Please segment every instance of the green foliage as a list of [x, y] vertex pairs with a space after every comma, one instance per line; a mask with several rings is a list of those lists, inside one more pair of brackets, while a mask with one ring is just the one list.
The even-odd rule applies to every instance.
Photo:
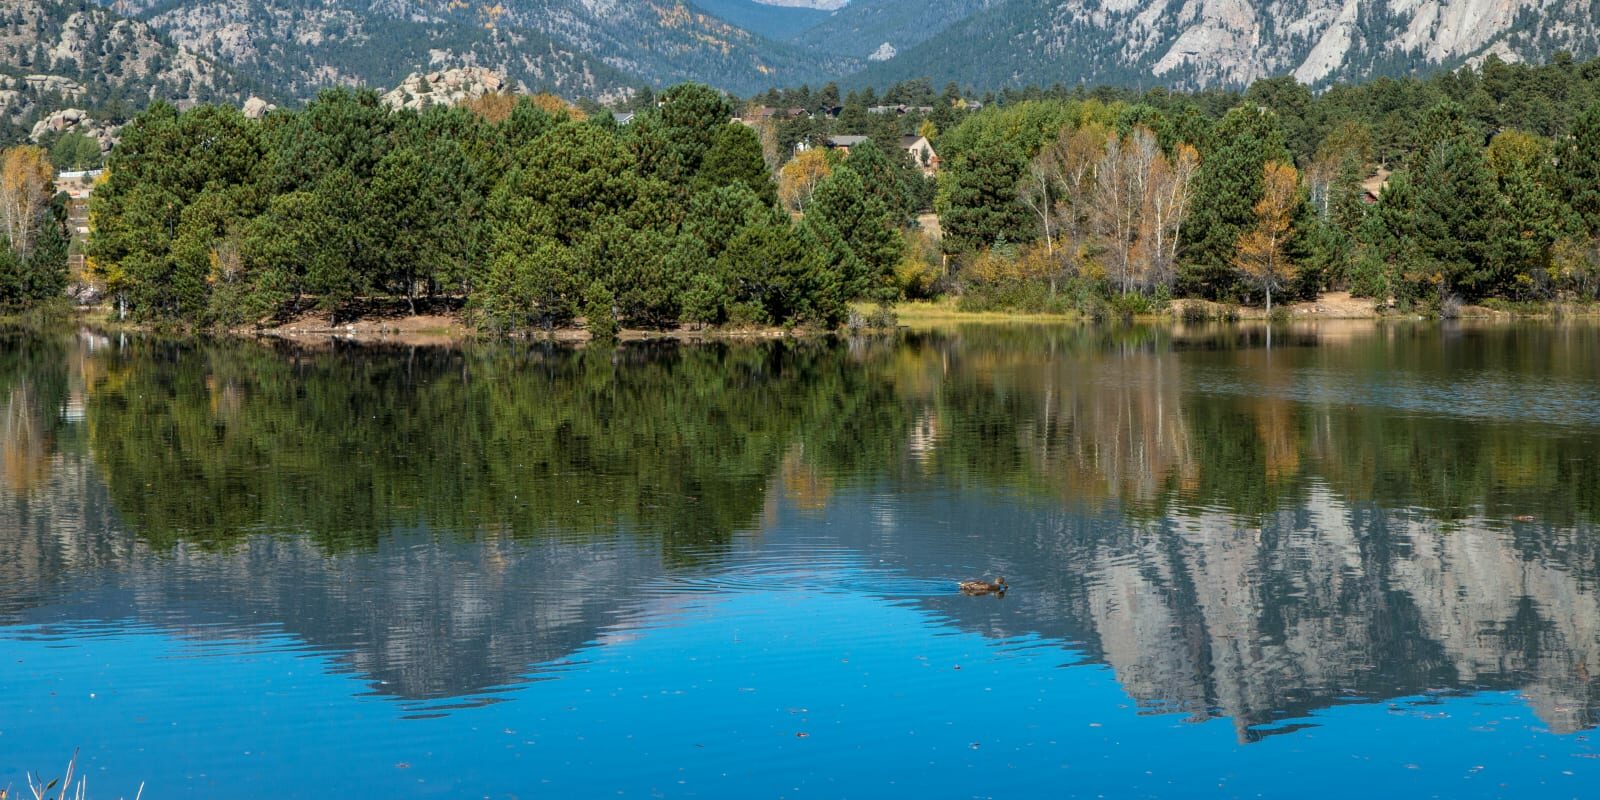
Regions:
[[264, 150], [260, 127], [231, 107], [204, 106], [181, 115], [171, 107], [159, 103], [130, 124], [109, 163], [110, 179], [92, 196], [91, 213], [97, 223], [89, 252], [103, 268], [114, 267], [121, 277], [113, 289], [127, 294], [136, 315], [148, 319], [204, 320], [208, 303], [208, 282], [212, 277], [212, 246], [257, 213], [265, 196], [260, 185]]
[[1441, 298], [1458, 293], [1470, 299], [1485, 296], [1500, 288], [1507, 276], [1498, 238], [1505, 218], [1504, 207], [1480, 148], [1461, 138], [1451, 138], [1434, 146], [1419, 173], [1416, 215], [1417, 257], [1406, 274], [1412, 284], [1433, 286]]
[[883, 296], [900, 244], [890, 214], [863, 193], [858, 177], [851, 192], [835, 192], [813, 224], [827, 224], [828, 236], [804, 236], [778, 209], [757, 136], [745, 126], [727, 124], [728, 99], [707, 87], [681, 86], [664, 92], [662, 105], [628, 128], [577, 121], [521, 101], [496, 125], [462, 109], [390, 112], [370, 91], [329, 90], [300, 112], [275, 113], [256, 123], [229, 109], [203, 107], [183, 114], [159, 105], [135, 120], [110, 165], [111, 181], [94, 195], [95, 232], [90, 248], [109, 288], [127, 300], [136, 317], [195, 325], [252, 323], [315, 306], [336, 322], [352, 300], [374, 296], [463, 298], [487, 327], [502, 331], [550, 329], [586, 316], [598, 336], [612, 338], [619, 324], [666, 328], [682, 320], [719, 323], [740, 317], [773, 324], [838, 323], [845, 303], [861, 295]]
[[1600, 101], [1597, 101], [1584, 112], [1573, 129], [1571, 137], [1564, 141], [1559, 156], [1564, 198], [1583, 230], [1591, 237], [1600, 238]]
[[58, 170], [87, 170], [101, 167], [102, 155], [99, 142], [77, 131], [69, 131], [57, 137], [49, 147], [51, 161]]
[[743, 124], [729, 123], [720, 127], [712, 141], [696, 180], [695, 187], [697, 191], [710, 187], [741, 183], [751, 189], [765, 204], [772, 205], [777, 203], [776, 186], [766, 166], [759, 137], [753, 130]]
[[990, 139], [958, 152], [947, 160], [948, 169], [942, 174], [935, 206], [940, 216], [946, 251], [954, 253], [969, 252], [1000, 241], [1024, 241], [1031, 237], [1034, 225], [1028, 212], [1017, 199], [1015, 189], [1025, 170], [1026, 155], [1019, 146], [1001, 139]]
[[818, 184], [807, 212], [804, 225], [809, 236], [817, 245], [838, 285], [842, 301], [865, 297], [886, 303], [894, 300], [899, 293], [893, 273], [903, 254], [904, 242], [897, 228], [896, 212], [887, 207], [877, 195], [869, 193], [864, 180], [847, 161]]
[[1185, 242], [1185, 265], [1181, 275], [1183, 287], [1191, 293], [1214, 298], [1226, 296], [1232, 288], [1232, 258], [1240, 235], [1256, 222], [1255, 205], [1261, 199], [1264, 168], [1268, 161], [1289, 161], [1275, 114], [1252, 107], [1240, 106], [1228, 112], [1219, 125], [1216, 136], [1217, 146], [1203, 157], [1195, 182], [1190, 221], [1182, 231]]

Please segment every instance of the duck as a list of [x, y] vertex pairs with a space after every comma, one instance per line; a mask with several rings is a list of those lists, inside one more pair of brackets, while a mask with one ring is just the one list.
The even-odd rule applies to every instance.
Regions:
[[969, 595], [986, 595], [990, 594], [1003, 595], [1008, 587], [1006, 580], [1003, 576], [997, 578], [993, 583], [979, 580], [967, 580], [959, 582], [958, 587], [961, 593]]

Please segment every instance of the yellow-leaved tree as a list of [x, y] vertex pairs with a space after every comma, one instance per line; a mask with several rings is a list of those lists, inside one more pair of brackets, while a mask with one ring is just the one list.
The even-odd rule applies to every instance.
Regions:
[[1286, 248], [1293, 231], [1293, 216], [1300, 192], [1298, 171], [1288, 164], [1272, 161], [1265, 164], [1262, 197], [1254, 207], [1255, 225], [1241, 234], [1237, 241], [1233, 263], [1247, 281], [1265, 292], [1267, 313], [1271, 313], [1273, 291], [1282, 289], [1295, 276], [1295, 267], [1287, 256]]
[[27, 145], [21, 145], [6, 149], [0, 157], [0, 229], [12, 250], [20, 256], [26, 257], [32, 250], [45, 211], [49, 204], [53, 191], [53, 171], [47, 153], [43, 148]]
[[799, 153], [779, 170], [778, 197], [786, 208], [795, 213], [803, 213], [817, 185], [832, 172], [825, 150], [813, 148]]

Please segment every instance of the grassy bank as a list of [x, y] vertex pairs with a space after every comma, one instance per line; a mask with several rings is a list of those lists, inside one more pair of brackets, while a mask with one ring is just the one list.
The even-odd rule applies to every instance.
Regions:
[[[1010, 311], [969, 311], [960, 309], [958, 298], [945, 297], [934, 300], [920, 300], [903, 302], [896, 305], [894, 311], [901, 325], [914, 328], [919, 328], [962, 323], [1048, 323], [1081, 322], [1088, 320], [1087, 316], [1077, 312], [1045, 313]], [[863, 305], [863, 310], [871, 307]]]
[[[1006, 324], [1040, 323], [1051, 324], [1092, 321], [1092, 316], [1076, 311], [1056, 313], [998, 310], [971, 311], [961, 309], [959, 298], [946, 297], [933, 300], [907, 301], [894, 306], [900, 325], [912, 328], [938, 327], [942, 325], [975, 323]], [[1315, 300], [1297, 302], [1275, 307], [1271, 318], [1283, 320], [1338, 320], [1426, 318], [1431, 315], [1403, 312], [1378, 306], [1372, 299], [1355, 297], [1343, 292], [1330, 292]], [[1451, 317], [1478, 319], [1552, 319], [1600, 317], [1600, 303], [1575, 303], [1567, 301], [1511, 301], [1491, 300], [1479, 305], [1464, 305], [1452, 310]], [[1128, 319], [1143, 323], [1255, 321], [1267, 320], [1269, 316], [1263, 307], [1189, 299], [1172, 300], [1161, 312], [1134, 315]]]

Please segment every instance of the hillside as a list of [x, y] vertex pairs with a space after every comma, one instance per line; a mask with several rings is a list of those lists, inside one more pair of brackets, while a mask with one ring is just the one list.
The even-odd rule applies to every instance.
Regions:
[[[851, 72], [859, 63], [845, 58], [820, 58], [802, 48], [769, 39], [679, 0], [519, 0], [435, 3], [414, 0], [129, 0], [116, 7], [163, 31], [188, 48], [278, 84], [293, 96], [304, 97], [325, 85], [357, 83], [388, 85], [419, 68], [482, 66], [500, 71], [528, 90], [551, 90], [570, 96], [608, 96], [627, 86], [648, 82], [659, 86], [687, 80], [707, 82], [733, 91], [752, 92], [773, 84], [799, 83]], [[740, 0], [724, 0], [731, 10], [748, 4], [747, 24], [780, 31], [801, 27], [791, 15], [820, 15], [810, 10], [769, 8]]]
[[507, 23], [499, 15], [452, 4], [433, 12], [390, 3], [323, 2], [313, 0], [168, 0], [135, 7], [127, 3], [117, 6], [165, 32], [183, 47], [271, 83], [285, 96], [302, 100], [331, 85], [392, 85], [418, 69], [477, 66], [494, 69], [529, 91], [551, 91], [571, 96], [608, 96], [640, 80], [540, 31]]
[[1584, 57], [1600, 53], [1600, 3], [1595, 0], [1408, 0], [1386, 4], [1363, 4], [1356, 0], [1282, 0], [1269, 4], [1240, 0], [1009, 0], [971, 15], [887, 61], [867, 67], [851, 83], [881, 85], [904, 78], [924, 76], [987, 88], [1052, 83], [1163, 85], [1187, 89], [1245, 85], [1259, 78], [1288, 73], [1311, 85], [1456, 67], [1492, 53], [1508, 61], [1543, 61], [1562, 49]]
[[105, 9], [54, 0], [0, 0], [0, 124], [9, 139], [30, 126], [33, 120], [69, 104], [94, 107], [139, 107], [158, 97], [182, 104], [215, 100], [237, 101], [262, 87], [178, 45], [143, 22], [127, 19]]
[[[898, 53], [937, 35], [951, 25], [993, 4], [999, 0], [930, 0], [920, 3], [911, 3], [904, 0], [855, 0], [793, 38], [795, 43], [820, 51], [865, 59], [876, 58], [885, 53]], [[963, 62], [975, 60], [969, 52], [958, 55]]]
[[1244, 86], [1262, 77], [1289, 74], [1312, 86], [1452, 68], [1493, 54], [1507, 61], [1544, 61], [1563, 49], [1580, 58], [1600, 55], [1600, 0], [1399, 0], [1377, 5], [1348, 0], [957, 0], [642, 0], [159, 0], [119, 0], [106, 8], [68, 0], [0, 0], [0, 121], [9, 139], [45, 114], [75, 105], [108, 119], [159, 98], [184, 103], [258, 96], [289, 105], [334, 85], [394, 86], [413, 72], [482, 67], [506, 77], [510, 88], [605, 100], [625, 98], [636, 86], [698, 81], [746, 96], [771, 87], [840, 82], [850, 88], [920, 78], [982, 90], [1025, 85], [1161, 85], [1185, 89]]

